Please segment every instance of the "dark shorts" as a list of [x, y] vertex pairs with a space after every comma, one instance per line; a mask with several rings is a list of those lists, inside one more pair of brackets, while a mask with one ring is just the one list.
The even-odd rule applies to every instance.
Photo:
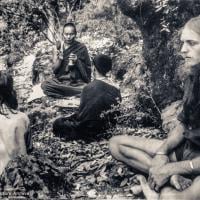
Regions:
[[196, 157], [200, 157], [200, 147], [197, 146], [193, 143], [186, 139], [185, 139], [174, 149], [177, 160], [178, 161], [190, 160], [196, 158]]

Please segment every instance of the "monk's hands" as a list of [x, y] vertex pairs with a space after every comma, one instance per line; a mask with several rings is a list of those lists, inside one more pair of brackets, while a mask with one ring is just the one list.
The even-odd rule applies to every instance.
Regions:
[[75, 65], [78, 59], [76, 54], [72, 53], [70, 53], [69, 58], [69, 65]]
[[167, 163], [166, 165], [158, 166], [157, 166], [150, 168], [149, 173], [148, 182], [151, 189], [157, 191], [155, 192], [159, 192], [160, 188], [169, 180], [170, 176], [169, 171], [169, 167]]

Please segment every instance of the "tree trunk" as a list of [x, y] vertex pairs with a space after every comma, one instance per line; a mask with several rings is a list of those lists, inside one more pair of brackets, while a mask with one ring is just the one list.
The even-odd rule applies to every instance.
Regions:
[[143, 55], [145, 59], [147, 67], [151, 70], [151, 79], [153, 83], [153, 95], [159, 107], [163, 107], [172, 102], [182, 97], [182, 92], [180, 86], [180, 77], [177, 69], [183, 64], [181, 57], [179, 53], [181, 45], [179, 38], [179, 30], [185, 23], [188, 20], [192, 17], [199, 15], [200, 11], [200, 1], [198, 0], [151, 0], [128, 0], [124, 1], [120, 0], [117, 0], [119, 6], [123, 13], [134, 20], [137, 24], [142, 32], [143, 40]]

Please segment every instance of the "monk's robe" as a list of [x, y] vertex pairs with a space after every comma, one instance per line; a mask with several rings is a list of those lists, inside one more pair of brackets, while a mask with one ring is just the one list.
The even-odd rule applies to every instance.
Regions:
[[[63, 59], [58, 60], [58, 62], [52, 67], [55, 75], [55, 78], [46, 81], [42, 84], [42, 88], [45, 94], [52, 97], [60, 98], [68, 96], [80, 96], [82, 89], [85, 84], [90, 82], [91, 78], [91, 64], [87, 49], [85, 45], [77, 41], [73, 41], [75, 42], [68, 48], [64, 50], [63, 55]], [[77, 61], [74, 66], [69, 66], [69, 55], [72, 53], [77, 55]]]

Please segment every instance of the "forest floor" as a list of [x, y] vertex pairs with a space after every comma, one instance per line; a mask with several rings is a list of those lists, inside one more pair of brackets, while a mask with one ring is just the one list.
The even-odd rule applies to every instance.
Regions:
[[[68, 179], [72, 185], [70, 193], [72, 199], [131, 199], [136, 198], [132, 193], [131, 188], [134, 184], [133, 180], [136, 173], [129, 167], [124, 164], [113, 159], [108, 148], [108, 141], [111, 136], [120, 134], [126, 134], [139, 136], [149, 138], [157, 138], [162, 137], [158, 129], [148, 128], [133, 129], [131, 130], [124, 127], [120, 126], [101, 135], [101, 136], [92, 138], [87, 141], [80, 140], [76, 141], [65, 141], [59, 138], [53, 136], [52, 129], [52, 119], [56, 116], [69, 114], [76, 110], [76, 108], [61, 108], [53, 105], [56, 101], [49, 101], [49, 99], [44, 108], [41, 106], [41, 99], [40, 101], [30, 104], [31, 110], [29, 115], [31, 120], [32, 125], [31, 130], [33, 134], [34, 149], [47, 157], [53, 162], [55, 166], [63, 172], [67, 172]], [[47, 102], [47, 98], [45, 96], [42, 101]]]

